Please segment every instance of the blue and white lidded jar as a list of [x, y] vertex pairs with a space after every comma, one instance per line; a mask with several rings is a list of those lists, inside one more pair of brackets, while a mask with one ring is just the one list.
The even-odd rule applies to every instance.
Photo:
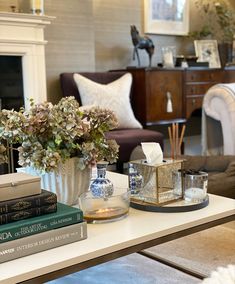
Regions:
[[94, 197], [102, 197], [106, 198], [112, 196], [114, 191], [114, 187], [112, 182], [108, 179], [106, 177], [106, 173], [108, 162], [102, 161], [101, 161], [97, 163], [97, 176], [92, 182], [90, 186], [90, 189]]
[[128, 165], [128, 169], [129, 187], [132, 195], [134, 195], [139, 194], [142, 187], [143, 178], [141, 174], [138, 172], [136, 167], [133, 163], [129, 163]]

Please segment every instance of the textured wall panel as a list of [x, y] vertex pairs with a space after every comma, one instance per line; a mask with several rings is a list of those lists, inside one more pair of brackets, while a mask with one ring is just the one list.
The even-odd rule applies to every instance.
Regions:
[[141, 23], [141, 0], [135, 0], [128, 1], [116, 0], [111, 1], [107, 0], [97, 0], [93, 2], [93, 6], [95, 37], [95, 45], [96, 67], [97, 70], [103, 70], [121, 68], [131, 65], [132, 61], [131, 59], [133, 46], [131, 41], [130, 32], [130, 25], [134, 24], [139, 27]]
[[46, 48], [46, 58], [47, 78], [48, 98], [55, 103], [61, 95], [59, 83], [58, 79], [61, 72], [69, 72], [89, 70], [94, 70], [95, 66], [94, 47], [94, 34], [92, 8], [92, 1], [88, 0], [84, 1], [85, 0], [45, 0], [45, 13], [52, 16], [56, 16], [56, 19], [52, 21], [52, 24], [45, 29], [45, 37], [48, 41]]
[[[95, 45], [96, 67], [97, 70], [103, 70], [120, 68], [124, 68], [127, 66], [137, 66], [137, 58], [134, 62], [132, 59], [133, 49], [130, 32], [130, 25], [135, 24], [141, 35], [143, 35], [143, 24], [144, 20], [143, 15], [143, 1], [139, 0], [132, 0], [128, 1], [120, 0], [96, 0], [93, 1], [95, 38]], [[157, 63], [162, 61], [161, 47], [168, 45], [172, 46], [172, 45], [176, 46], [178, 53], [182, 53], [182, 37], [170, 36], [148, 35], [153, 40], [155, 47], [155, 52], [152, 61], [152, 66], [157, 66]], [[145, 50], [139, 50], [139, 53], [141, 62], [141, 66], [148, 66], [148, 55]]]

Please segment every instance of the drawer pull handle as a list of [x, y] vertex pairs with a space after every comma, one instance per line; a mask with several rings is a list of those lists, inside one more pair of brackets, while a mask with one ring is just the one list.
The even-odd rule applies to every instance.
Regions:
[[167, 99], [166, 112], [169, 113], [173, 112], [172, 99], [171, 93], [169, 92], [167, 92], [166, 95]]
[[195, 105], [196, 101], [194, 98], [192, 101], [192, 105]]

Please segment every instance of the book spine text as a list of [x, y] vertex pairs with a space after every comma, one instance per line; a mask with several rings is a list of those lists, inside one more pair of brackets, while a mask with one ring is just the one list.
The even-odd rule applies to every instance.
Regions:
[[0, 245], [0, 263], [1, 263], [21, 257], [33, 254], [39, 252], [74, 242], [83, 240], [87, 238], [87, 225], [85, 221], [80, 223], [56, 229], [41, 233], [5, 243]]
[[48, 191], [43, 190], [41, 194], [33, 195], [15, 199], [3, 201], [0, 202], [0, 214], [4, 214], [6, 213], [20, 211], [25, 210], [30, 208], [39, 207], [46, 205], [54, 204], [57, 202], [57, 198], [56, 194]]
[[20, 211], [15, 212], [11, 212], [4, 214], [0, 214], [0, 225], [21, 220], [26, 219], [33, 217], [42, 215], [56, 212], [57, 208], [57, 203], [49, 205], [47, 205], [45, 206], [32, 208]]
[[[70, 225], [84, 221], [83, 220], [83, 216], [82, 212], [72, 212], [74, 213], [67, 214], [63, 216], [57, 216], [51, 217], [50, 214], [44, 215], [48, 217], [43, 220], [34, 220], [41, 217], [40, 216], [29, 219], [33, 221], [30, 224], [22, 226], [17, 224], [19, 222], [15, 222], [16, 226], [12, 227], [11, 229], [5, 230], [1, 230], [1, 225], [0, 228], [0, 243], [2, 243], [21, 238], [31, 235], [58, 228], [65, 226]], [[6, 226], [9, 224], [6, 224], [2, 226]]]

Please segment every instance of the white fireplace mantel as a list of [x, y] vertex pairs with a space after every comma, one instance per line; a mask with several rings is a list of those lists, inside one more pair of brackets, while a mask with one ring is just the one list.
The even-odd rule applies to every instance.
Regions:
[[30, 14], [16, 13], [0, 12], [0, 55], [15, 56], [22, 56], [22, 61], [23, 83], [25, 107], [28, 108], [29, 104], [29, 99], [33, 98], [36, 103], [46, 101], [47, 99], [46, 81], [45, 60], [45, 44], [48, 42], [44, 40], [44, 28], [49, 24], [54, 17], [45, 16], [41, 16]]

